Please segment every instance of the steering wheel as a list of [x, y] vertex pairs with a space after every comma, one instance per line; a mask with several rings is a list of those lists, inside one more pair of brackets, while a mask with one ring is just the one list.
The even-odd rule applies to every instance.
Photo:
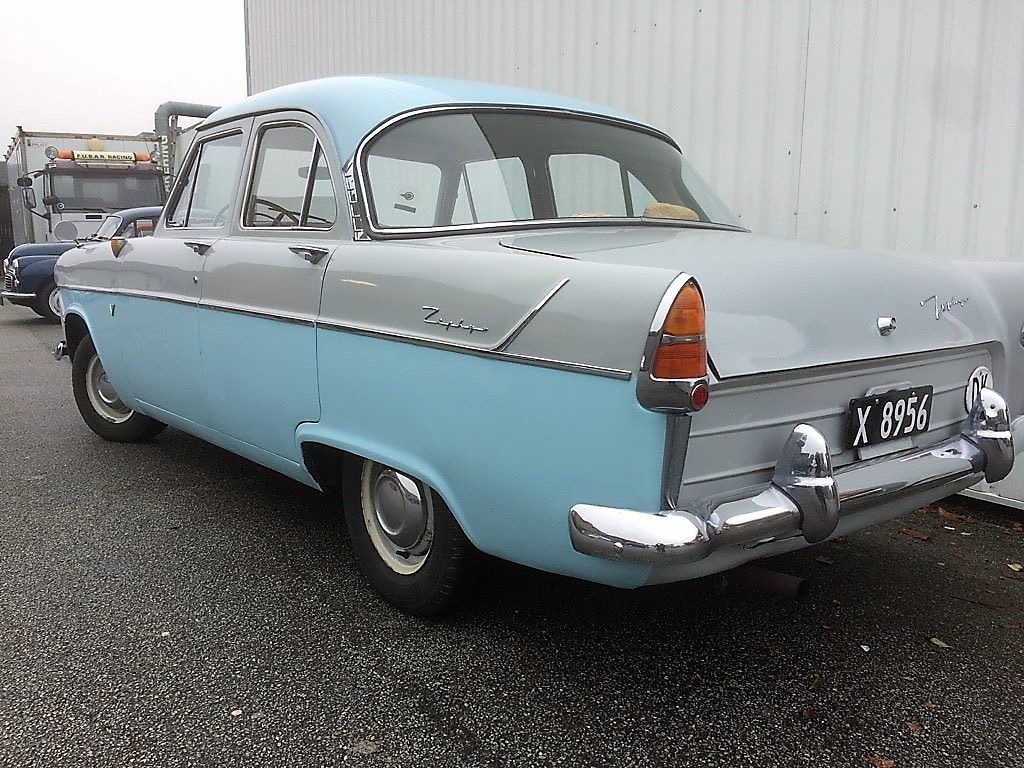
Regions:
[[284, 222], [286, 218], [291, 220], [288, 226], [298, 226], [300, 222], [299, 214], [279, 204], [264, 198], [254, 198], [254, 204], [265, 206], [273, 211], [277, 212], [277, 216], [273, 217], [269, 214], [265, 212], [258, 212], [254, 211], [253, 216], [264, 216], [272, 219], [271, 226], [279, 226]]

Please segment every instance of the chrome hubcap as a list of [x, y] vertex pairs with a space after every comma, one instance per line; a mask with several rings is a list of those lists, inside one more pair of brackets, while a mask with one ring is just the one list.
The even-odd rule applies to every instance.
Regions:
[[397, 573], [410, 574], [420, 569], [428, 556], [434, 533], [433, 508], [429, 490], [416, 480], [392, 468], [367, 461], [363, 471], [361, 492], [364, 521], [372, 543], [386, 565]]
[[122, 423], [126, 421], [132, 416], [133, 412], [122, 403], [108, 379], [102, 364], [98, 356], [93, 356], [89, 363], [86, 373], [86, 389], [91, 404], [94, 409], [102, 418], [113, 423]]
[[59, 317], [61, 316], [61, 306], [59, 292], [55, 287], [48, 296], [47, 300], [49, 308], [53, 314]]

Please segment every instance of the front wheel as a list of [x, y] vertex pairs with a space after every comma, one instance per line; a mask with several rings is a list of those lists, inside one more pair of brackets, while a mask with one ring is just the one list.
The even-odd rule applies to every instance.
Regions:
[[151, 438], [165, 428], [164, 424], [131, 409], [122, 403], [107, 376], [90, 336], [85, 336], [78, 345], [73, 355], [72, 372], [73, 393], [79, 410], [86, 424], [97, 434], [107, 440], [117, 442], [137, 442]]
[[38, 315], [52, 322], [59, 322], [61, 311], [59, 292], [57, 285], [53, 280], [48, 280], [40, 289], [37, 293], [33, 309]]
[[434, 491], [420, 481], [384, 464], [366, 460], [352, 462], [346, 473], [344, 488], [344, 510], [355, 556], [361, 571], [378, 593], [401, 610], [416, 616], [436, 615], [451, 609], [455, 604], [465, 580], [472, 547], [446, 505]]

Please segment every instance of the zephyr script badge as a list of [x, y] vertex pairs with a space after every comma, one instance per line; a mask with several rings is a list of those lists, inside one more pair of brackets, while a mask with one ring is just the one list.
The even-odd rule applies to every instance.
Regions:
[[967, 304], [969, 297], [952, 296], [948, 301], [939, 301], [936, 295], [932, 295], [921, 301], [919, 306], [924, 307], [931, 301], [933, 304], [935, 315], [935, 319], [939, 320], [942, 314], [951, 310], [957, 306], [963, 306]]
[[422, 310], [427, 313], [423, 319], [423, 322], [444, 327], [446, 331], [454, 328], [469, 331], [470, 335], [475, 332], [486, 333], [489, 328], [476, 326], [472, 324], [468, 324], [461, 318], [457, 321], [446, 319], [441, 313], [439, 308], [432, 306], [423, 306]]

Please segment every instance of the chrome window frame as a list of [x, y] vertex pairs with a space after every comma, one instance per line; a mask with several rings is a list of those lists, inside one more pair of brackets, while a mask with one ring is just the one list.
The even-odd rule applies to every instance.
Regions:
[[644, 133], [667, 143], [682, 155], [682, 150], [669, 135], [653, 127], [627, 119], [565, 108], [485, 103], [464, 103], [415, 108], [395, 115], [378, 124], [361, 139], [352, 157], [351, 163], [354, 170], [355, 199], [349, 196], [350, 211], [353, 227], [353, 239], [376, 239], [380, 240], [510, 231], [541, 228], [576, 227], [585, 225], [614, 226], [632, 225], [649, 226], [674, 226], [682, 228], [698, 228], [745, 232], [750, 231], [738, 226], [708, 222], [696, 222], [667, 219], [646, 219], [635, 217], [589, 217], [517, 220], [426, 227], [392, 228], [378, 226], [373, 215], [372, 197], [366, 166], [367, 146], [388, 130], [402, 123], [426, 116], [445, 114], [501, 113], [532, 114], [588, 120]]
[[[245, 182], [237, 224], [239, 232], [295, 232], [330, 233], [335, 230], [342, 215], [342, 209], [339, 201], [338, 188], [324, 142], [313, 126], [296, 118], [287, 118], [278, 120], [270, 120], [253, 126], [252, 148], [246, 173]], [[263, 134], [271, 128], [290, 126], [306, 128], [312, 135], [310, 175], [303, 196], [303, 208], [305, 209], [307, 195], [311, 196], [312, 185], [315, 181], [315, 169], [312, 163], [317, 159], [317, 148], [323, 158], [329, 174], [335, 203], [335, 217], [330, 226], [313, 227], [297, 225], [288, 227], [278, 226], [261, 226], [247, 225], [245, 221], [249, 198], [255, 179], [256, 166]]]
[[167, 203], [160, 218], [160, 223], [163, 229], [168, 232], [191, 231], [215, 231], [227, 229], [232, 221], [229, 216], [222, 224], [210, 226], [196, 226], [189, 224], [170, 224], [169, 214], [175, 211], [194, 163], [198, 161], [204, 145], [210, 142], [233, 135], [241, 135], [243, 139], [240, 147], [242, 154], [243, 162], [249, 139], [244, 128], [239, 126], [214, 133], [208, 136], [197, 136], [191, 145], [188, 154], [176, 179]]

